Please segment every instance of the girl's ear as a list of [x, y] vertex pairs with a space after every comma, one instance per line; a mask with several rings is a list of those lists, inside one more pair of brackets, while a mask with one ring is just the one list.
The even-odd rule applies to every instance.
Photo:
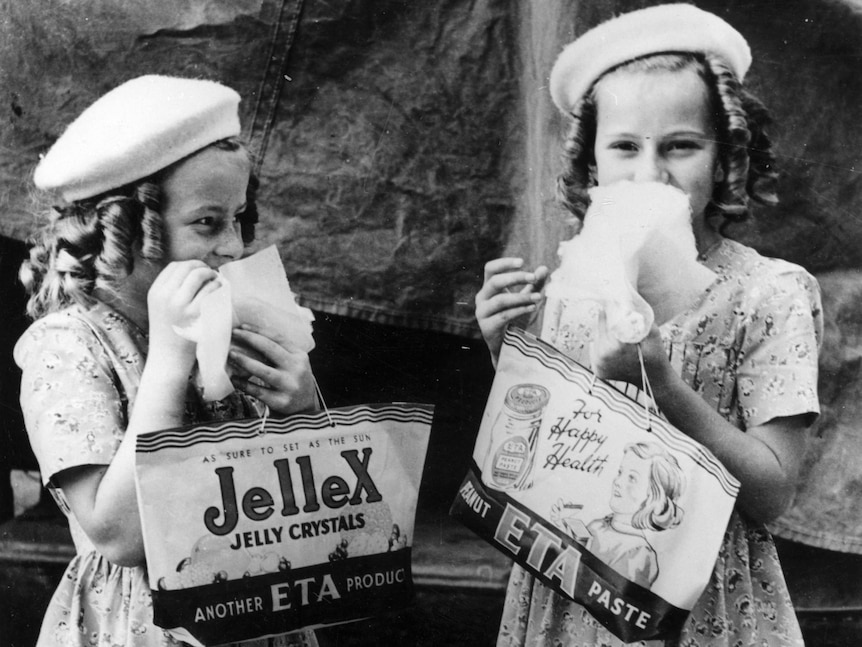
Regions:
[[588, 186], [591, 187], [597, 186], [597, 168], [595, 162], [590, 162], [587, 168], [588, 172]]
[[717, 183], [724, 181], [725, 177], [725, 173], [723, 167], [720, 162], [716, 162], [714, 172], [714, 182]]

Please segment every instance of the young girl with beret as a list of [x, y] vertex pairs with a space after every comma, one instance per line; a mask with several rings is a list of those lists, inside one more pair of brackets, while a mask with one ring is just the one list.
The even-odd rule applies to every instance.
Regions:
[[[581, 220], [589, 203], [588, 187], [624, 181], [668, 183], [689, 196], [699, 261], [718, 277], [686, 310], [651, 331], [641, 343], [644, 367], [657, 405], [672, 424], [708, 448], [742, 484], [711, 579], [678, 635], [653, 643], [704, 647], [801, 646], [803, 642], [772, 539], [764, 524], [781, 513], [792, 498], [803, 452], [805, 432], [818, 414], [817, 361], [822, 322], [817, 282], [797, 265], [760, 256], [756, 251], [723, 236], [724, 225], [749, 216], [749, 201], [775, 203], [773, 153], [763, 129], [767, 116], [763, 105], [742, 88], [742, 82], [751, 61], [748, 45], [740, 34], [722, 19], [686, 4], [656, 6], [619, 16], [589, 31], [561, 52], [549, 78], [552, 98], [571, 123], [565, 147], [566, 165], [558, 184], [564, 205]], [[618, 645], [622, 644], [580, 606], [554, 593], [516, 565], [511, 574], [497, 645], [568, 646]], [[527, 269], [520, 258], [501, 258], [486, 264], [484, 285], [476, 296], [476, 316], [493, 358], [497, 359], [506, 325], [540, 313], [548, 268]], [[599, 377], [641, 385], [637, 345], [617, 343], [599, 335], [593, 345], [593, 369]], [[544, 316], [540, 336], [567, 353], [579, 354], [590, 341], [578, 323], [577, 301], [557, 317]]]
[[[234, 392], [222, 401], [206, 402], [190, 378], [195, 365], [195, 344], [176, 333], [194, 315], [201, 298], [218, 286], [217, 268], [240, 257], [253, 237], [256, 217], [250, 155], [239, 140], [238, 93], [216, 82], [146, 75], [126, 82], [100, 98], [73, 122], [37, 166], [35, 185], [59, 194], [64, 204], [54, 208], [20, 273], [30, 296], [28, 311], [35, 321], [16, 345], [15, 358], [22, 370], [21, 401], [29, 436], [45, 482], [68, 518], [77, 553], [64, 574], [46, 612], [38, 645], [156, 647], [181, 644], [154, 624], [134, 478], [135, 441], [138, 434], [197, 422], [262, 415], [268, 406], [274, 416], [316, 407], [313, 378], [306, 353], [291, 352], [256, 329], [244, 327], [233, 332]], [[248, 644], [263, 645], [315, 645], [313, 633], [299, 632]]]

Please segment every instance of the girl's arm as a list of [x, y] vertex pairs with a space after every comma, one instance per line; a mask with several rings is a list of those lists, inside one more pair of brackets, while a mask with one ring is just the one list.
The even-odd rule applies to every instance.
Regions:
[[[806, 430], [810, 422], [809, 416], [803, 414], [776, 418], [743, 431], [734, 426], [711, 407], [676, 374], [667, 358], [658, 329], [654, 327], [642, 344], [645, 368], [657, 404], [670, 423], [709, 449], [741, 483], [738, 505], [753, 521], [766, 522], [780, 515], [790, 503], [794, 494], [804, 451]], [[603, 336], [603, 342], [595, 346], [594, 367], [597, 375], [606, 379], [621, 379], [640, 386], [641, 379], [636, 346], [617, 343]]]
[[125, 435], [111, 463], [106, 466], [86, 466], [63, 471], [55, 477], [82, 528], [100, 553], [113, 563], [125, 566], [135, 566], [144, 563], [143, 540], [134, 479], [136, 437], [141, 433], [180, 426], [183, 422], [189, 375], [195, 363], [195, 344], [177, 336], [172, 326], [182, 324], [194, 309], [196, 298], [217, 287], [216, 273], [198, 260], [171, 264], [156, 278], [148, 294], [150, 348]]
[[135, 457], [135, 445], [138, 434], [154, 430], [171, 428], [182, 425], [186, 391], [189, 373], [177, 368], [174, 362], [161, 362], [151, 356], [146, 363], [130, 421], [124, 437], [111, 463], [106, 466], [84, 466], [62, 472], [55, 477], [79, 523], [98, 551], [111, 562], [123, 566], [136, 566], [144, 563], [143, 538], [134, 479]]

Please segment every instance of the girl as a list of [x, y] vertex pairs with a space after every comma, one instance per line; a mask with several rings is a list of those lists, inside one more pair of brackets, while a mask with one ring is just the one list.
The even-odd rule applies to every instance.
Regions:
[[[588, 187], [622, 180], [664, 182], [684, 191], [689, 197], [699, 260], [718, 277], [686, 311], [651, 331], [641, 344], [644, 366], [658, 406], [672, 424], [711, 450], [741, 482], [740, 493], [710, 582], [679, 633], [664, 644], [709, 646], [756, 645], [797, 646], [803, 643], [772, 540], [764, 525], [784, 509], [792, 497], [803, 451], [805, 431], [817, 416], [817, 350], [822, 322], [818, 286], [810, 275], [795, 265], [759, 256], [755, 251], [722, 236], [723, 226], [747, 216], [749, 198], [765, 204], [774, 203], [771, 144], [762, 129], [767, 117], [763, 106], [740, 86], [751, 59], [743, 37], [721, 19], [688, 5], [664, 5], [633, 12], [597, 26], [565, 49], [551, 73], [551, 92], [557, 106], [573, 120], [566, 143], [566, 165], [559, 182], [563, 203], [577, 218], [584, 218]], [[512, 572], [498, 640], [499, 645], [615, 645], [619, 642], [577, 605], [559, 597], [515, 565]], [[493, 358], [497, 357], [506, 325], [537, 311], [548, 269], [525, 270], [521, 259], [503, 258], [486, 264], [485, 281], [476, 298], [476, 317]], [[640, 386], [641, 376], [636, 345], [620, 344], [599, 333], [592, 345], [596, 375]], [[582, 332], [565, 314], [558, 321], [544, 322], [540, 335], [566, 352], [583, 347]]]
[[552, 506], [550, 519], [577, 537], [587, 538], [586, 548], [628, 579], [649, 589], [659, 575], [658, 557], [643, 531], [660, 531], [674, 528], [682, 522], [683, 511], [677, 504], [683, 485], [683, 476], [677, 460], [659, 444], [639, 442], [626, 445], [612, 488], [610, 503], [611, 513], [584, 526], [582, 521], [569, 517], [563, 518], [560, 513], [568, 507], [561, 501]]
[[[28, 310], [35, 321], [15, 346], [15, 359], [23, 370], [21, 397], [28, 433], [45, 482], [68, 517], [77, 552], [47, 609], [38, 644], [47, 647], [85, 645], [167, 646], [180, 644], [154, 625], [134, 479], [135, 439], [141, 433], [202, 421], [261, 415], [267, 406], [275, 414], [286, 414], [315, 407], [314, 385], [307, 355], [289, 352], [256, 329], [234, 330], [235, 392], [222, 401], [207, 404], [189, 379], [195, 366], [195, 345], [175, 332], [193, 315], [200, 298], [215, 288], [218, 267], [243, 255], [244, 245], [252, 240], [256, 216], [249, 154], [239, 141], [238, 94], [222, 85], [206, 81], [149, 76], [127, 82], [98, 100], [74, 122], [41, 161], [34, 178], [38, 187], [58, 191], [67, 204], [55, 208], [20, 275], [30, 295]], [[277, 645], [316, 645], [314, 634], [299, 632], [268, 641]]]

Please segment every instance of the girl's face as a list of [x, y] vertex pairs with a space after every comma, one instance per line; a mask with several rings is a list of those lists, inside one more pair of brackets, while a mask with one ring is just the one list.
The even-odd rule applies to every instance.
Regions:
[[650, 461], [646, 459], [641, 459], [630, 451], [625, 453], [620, 463], [617, 475], [613, 482], [612, 495], [610, 503], [611, 510], [618, 514], [632, 515], [638, 511], [646, 500], [650, 481], [649, 471], [650, 467]]
[[246, 208], [246, 195], [250, 171], [250, 164], [244, 151], [228, 151], [210, 147], [177, 164], [162, 181], [162, 211], [165, 233], [166, 251], [164, 262], [188, 260], [201, 260], [214, 269], [241, 256], [244, 250], [238, 218]]
[[597, 122], [595, 153], [597, 180], [600, 185], [626, 180], [638, 182], [653, 181], [669, 184], [687, 193], [691, 203], [695, 233], [703, 227], [703, 213], [712, 196], [715, 184], [723, 178], [718, 158], [715, 130], [710, 116], [707, 87], [694, 70], [686, 69], [681, 71], [615, 72], [601, 80], [596, 86]]

